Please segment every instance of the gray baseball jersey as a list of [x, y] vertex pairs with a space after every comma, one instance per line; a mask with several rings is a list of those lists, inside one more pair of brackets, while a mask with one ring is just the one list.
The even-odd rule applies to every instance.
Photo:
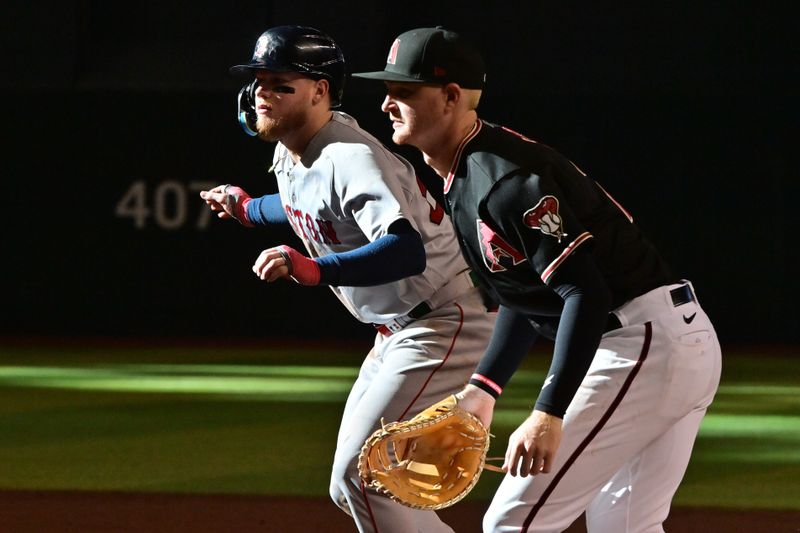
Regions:
[[[354, 518], [359, 531], [406, 531], [449, 532], [453, 531], [432, 512], [405, 507], [362, 486], [358, 473], [358, 455], [366, 439], [385, 421], [406, 419], [464, 386], [486, 347], [494, 322], [494, 316], [486, 311], [479, 291], [473, 286], [451, 222], [440, 204], [426, 191], [410, 163], [397, 156], [361, 128], [352, 117], [338, 112], [313, 138], [296, 164], [283, 144], [277, 144], [273, 160], [281, 201], [296, 234], [302, 239], [311, 258], [354, 250], [385, 236], [392, 222], [405, 218], [420, 235], [426, 252], [426, 268], [420, 275], [373, 287], [330, 287], [357, 320], [381, 325], [370, 354], [366, 357], [350, 393], [342, 417], [332, 471], [330, 491], [333, 501]], [[431, 309], [416, 319], [400, 320], [423, 301]]]
[[306, 148], [300, 161], [295, 164], [282, 144], [278, 143], [274, 153], [273, 164], [283, 206], [295, 232], [303, 241], [310, 256], [319, 257], [332, 253], [345, 252], [370, 243], [387, 234], [388, 227], [399, 219], [406, 219], [421, 235], [427, 258], [426, 269], [419, 275], [374, 287], [331, 287], [334, 293], [358, 320], [368, 323], [383, 323], [407, 313], [419, 303], [427, 300], [439, 289], [459, 273], [467, 269], [456, 240], [452, 224], [416, 175], [411, 164], [390, 151], [374, 137], [359, 127], [355, 119], [344, 113], [334, 111], [332, 120], [319, 131]]

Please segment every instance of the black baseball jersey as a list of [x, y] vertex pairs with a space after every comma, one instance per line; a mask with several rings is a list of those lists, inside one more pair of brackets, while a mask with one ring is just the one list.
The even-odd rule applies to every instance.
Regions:
[[[599, 185], [558, 152], [506, 128], [478, 120], [474, 129], [461, 144], [450, 172], [445, 181], [446, 205], [457, 229], [465, 257], [494, 298], [501, 304], [523, 312], [551, 314], [550, 301], [544, 303], [545, 309], [537, 310], [534, 303], [563, 262], [580, 247], [589, 249], [612, 294], [612, 307], [617, 306], [654, 288], [675, 281], [668, 267], [656, 250], [633, 222], [631, 215]], [[503, 206], [502, 212], [492, 206]]]
[[508, 129], [478, 120], [470, 134], [461, 142], [444, 185], [447, 208], [455, 226], [464, 255], [492, 298], [511, 312], [501, 309], [493, 339], [470, 382], [496, 396], [516, 369], [534, 338], [518, 325], [516, 316], [525, 316], [539, 334], [548, 320], [556, 324], [557, 338], [547, 379], [536, 403], [537, 409], [562, 417], [594, 357], [611, 310], [652, 289], [675, 281], [665, 262], [637, 228], [628, 212], [598, 185], [558, 152]]

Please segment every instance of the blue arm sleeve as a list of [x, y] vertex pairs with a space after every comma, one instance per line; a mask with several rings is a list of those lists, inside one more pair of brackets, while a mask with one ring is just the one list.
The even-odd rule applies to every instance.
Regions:
[[278, 224], [288, 226], [289, 222], [283, 209], [280, 199], [279, 194], [273, 194], [251, 199], [247, 206], [247, 216], [251, 223], [257, 226], [262, 226]]
[[404, 218], [393, 223], [388, 230], [388, 234], [369, 244], [351, 251], [326, 255], [315, 259], [320, 268], [320, 284], [339, 286], [371, 286], [384, 284], [422, 273], [426, 265], [425, 249], [420, 235]]

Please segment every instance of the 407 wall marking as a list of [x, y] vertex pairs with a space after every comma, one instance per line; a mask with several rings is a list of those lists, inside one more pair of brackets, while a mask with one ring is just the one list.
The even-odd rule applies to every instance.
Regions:
[[192, 181], [187, 183], [176, 180], [167, 180], [155, 183], [149, 183], [145, 180], [135, 180], [118, 201], [115, 207], [115, 215], [120, 218], [130, 218], [136, 229], [144, 229], [151, 225], [170, 231], [191, 227], [198, 230], [205, 230], [211, 221], [212, 213], [199, 196], [199, 192], [214, 187], [217, 183], [206, 181]]

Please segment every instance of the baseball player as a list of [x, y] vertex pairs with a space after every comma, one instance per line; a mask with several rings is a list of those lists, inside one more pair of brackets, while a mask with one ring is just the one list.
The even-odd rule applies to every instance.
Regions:
[[488, 312], [459, 250], [450, 220], [418, 180], [412, 166], [359, 127], [350, 115], [330, 110], [341, 103], [346, 64], [339, 46], [320, 30], [298, 26], [278, 26], [265, 31], [258, 40], [250, 63], [231, 67], [231, 73], [250, 77], [239, 95], [239, 118], [246, 131], [266, 141], [276, 141], [272, 167], [280, 193], [253, 198], [237, 186], [225, 185], [201, 192], [201, 196], [221, 218], [234, 218], [247, 227], [289, 223], [305, 248], [304, 253], [284, 244], [261, 252], [252, 269], [260, 279], [271, 282], [283, 277], [304, 285], [327, 285], [356, 319], [376, 327], [375, 345], [365, 359], [344, 408], [333, 466], [330, 493], [336, 504], [353, 517], [359, 531], [403, 532], [414, 531], [453, 531], [432, 512], [407, 508], [362, 486], [356, 462], [364, 442], [382, 423], [410, 418], [444, 396], [458, 391], [467, 383], [488, 342], [496, 314]]
[[446, 208], [453, 221], [467, 262], [501, 306], [492, 340], [469, 384], [458, 395], [461, 406], [490, 424], [495, 400], [538, 335], [555, 338], [551, 364], [531, 414], [510, 437], [505, 459], [506, 475], [484, 518], [484, 531], [562, 532], [585, 510], [590, 533], [660, 532], [673, 496], [683, 476], [700, 423], [717, 389], [720, 373], [720, 349], [713, 326], [701, 308], [691, 282], [677, 278], [635, 224], [628, 210], [560, 153], [511, 130], [479, 119], [476, 110], [485, 79], [484, 63], [478, 51], [457, 34], [441, 28], [421, 28], [402, 33], [392, 44], [384, 71], [353, 75], [385, 81], [388, 91], [381, 108], [391, 118], [394, 142], [416, 146], [444, 182]]

